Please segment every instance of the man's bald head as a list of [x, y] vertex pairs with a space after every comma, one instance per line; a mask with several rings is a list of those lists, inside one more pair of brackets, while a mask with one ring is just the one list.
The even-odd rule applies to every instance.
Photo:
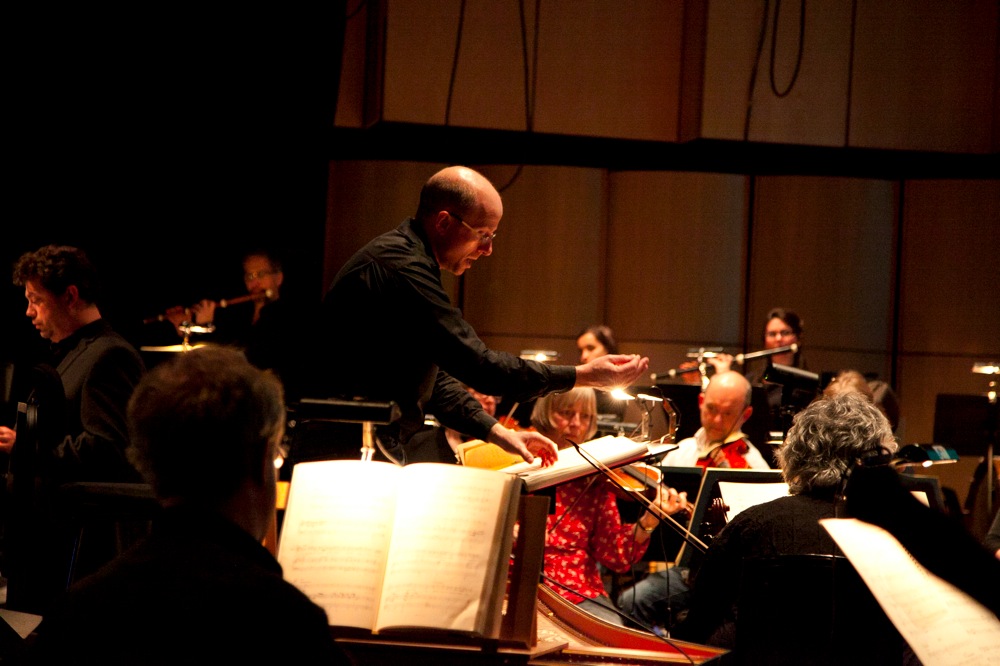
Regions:
[[482, 256], [488, 256], [492, 251], [492, 241], [503, 213], [501, 197], [490, 181], [475, 170], [462, 166], [453, 166], [437, 171], [425, 184], [421, 191], [416, 218], [426, 234], [438, 265], [444, 270], [459, 276]]
[[743, 375], [734, 371], [718, 372], [713, 376], [705, 390], [699, 397], [701, 423], [710, 441], [724, 441], [729, 435], [738, 431], [752, 413], [751, 403], [752, 391], [751, 385]]
[[730, 396], [734, 399], [741, 399], [744, 407], [750, 406], [752, 397], [752, 388], [749, 382], [740, 372], [728, 371], [717, 373], [710, 379], [706, 392], [707, 393], [711, 391], [713, 394]]
[[503, 210], [500, 195], [490, 181], [477, 171], [463, 166], [452, 166], [442, 169], [431, 176], [422, 188], [416, 216], [418, 220], [424, 221], [441, 210], [447, 210], [458, 215], [470, 225], [488, 226], [488, 222], [497, 223], [502, 216]]

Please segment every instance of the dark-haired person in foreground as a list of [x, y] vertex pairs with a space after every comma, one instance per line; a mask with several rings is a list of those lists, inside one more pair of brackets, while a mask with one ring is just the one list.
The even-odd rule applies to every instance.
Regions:
[[151, 370], [135, 391], [127, 410], [132, 440], [131, 457], [151, 485], [162, 508], [155, 520], [152, 534], [104, 568], [74, 585], [57, 611], [45, 617], [30, 655], [30, 664], [198, 664], [247, 663], [350, 664], [333, 641], [325, 611], [283, 578], [281, 566], [261, 543], [275, 515], [276, 487], [275, 455], [284, 431], [286, 414], [281, 384], [272, 373], [252, 367], [240, 351], [225, 347], [205, 347], [179, 355]]

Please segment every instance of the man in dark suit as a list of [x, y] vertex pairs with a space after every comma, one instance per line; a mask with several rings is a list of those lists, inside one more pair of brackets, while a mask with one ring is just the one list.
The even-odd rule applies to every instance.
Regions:
[[[54, 557], [38, 582], [39, 590], [21, 598], [18, 585], [26, 579], [15, 575], [19, 563], [13, 562], [9, 603], [23, 602], [26, 610], [40, 611], [65, 577], [65, 564], [64, 535], [56, 535], [50, 511], [60, 486], [73, 481], [140, 482], [142, 478], [125, 456], [128, 439], [125, 413], [127, 402], [145, 369], [137, 350], [104, 320], [98, 305], [99, 283], [97, 272], [84, 251], [74, 247], [49, 245], [22, 255], [14, 265], [13, 284], [24, 287], [27, 306], [25, 313], [43, 338], [51, 343], [49, 358], [34, 367], [26, 384], [32, 389], [24, 402], [37, 409], [37, 427], [19, 436], [16, 430], [0, 426], [0, 450], [11, 453], [13, 485], [25, 481], [38, 496], [26, 501], [29, 509], [43, 512], [25, 525], [48, 546], [39, 548], [38, 558], [28, 556], [8, 529], [6, 540], [25, 557], [25, 566], [40, 571], [43, 558]], [[20, 506], [16, 489], [12, 513]], [[26, 437], [30, 440], [15, 448], [16, 442]], [[13, 527], [15, 534], [20, 530], [15, 516]]]

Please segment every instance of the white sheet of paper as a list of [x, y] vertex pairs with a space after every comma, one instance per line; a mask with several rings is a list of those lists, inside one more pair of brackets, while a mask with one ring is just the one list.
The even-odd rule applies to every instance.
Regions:
[[1000, 620], [990, 611], [964, 592], [928, 571], [910, 555], [894, 536], [880, 527], [854, 519], [824, 519], [819, 522], [830, 534], [858, 572], [893, 623], [908, 643], [922, 663], [928, 666], [951, 666], [1000, 663]]
[[549, 467], [542, 468], [540, 457], [532, 463], [521, 462], [504, 468], [499, 471], [520, 476], [525, 482], [526, 490], [532, 491], [598, 472], [591, 458], [611, 467], [617, 466], [625, 462], [633, 462], [650, 453], [650, 442], [637, 442], [621, 436], [605, 436], [579, 445], [589, 457], [582, 455], [574, 448], [567, 448], [560, 451], [558, 460]]
[[42, 616], [8, 609], [0, 608], [0, 619], [8, 624], [11, 628], [15, 630], [22, 639], [26, 639], [38, 626], [42, 620]]
[[720, 481], [718, 484], [721, 497], [729, 509], [726, 515], [727, 522], [731, 520], [742, 511], [749, 507], [789, 495], [788, 484], [784, 482], [776, 483], [748, 483]]

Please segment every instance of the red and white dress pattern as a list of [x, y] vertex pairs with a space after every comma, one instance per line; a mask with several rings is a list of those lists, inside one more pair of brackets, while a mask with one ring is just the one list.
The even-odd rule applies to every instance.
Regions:
[[557, 487], [555, 495], [555, 512], [548, 516], [544, 562], [544, 575], [580, 594], [575, 594], [546, 580], [546, 584], [557, 593], [573, 603], [580, 603], [584, 597], [593, 599], [607, 594], [598, 567], [598, 562], [614, 572], [623, 572], [642, 557], [648, 546], [648, 539], [640, 544], [635, 542], [635, 525], [622, 523], [613, 489], [602, 477], [593, 477], [567, 483]]

